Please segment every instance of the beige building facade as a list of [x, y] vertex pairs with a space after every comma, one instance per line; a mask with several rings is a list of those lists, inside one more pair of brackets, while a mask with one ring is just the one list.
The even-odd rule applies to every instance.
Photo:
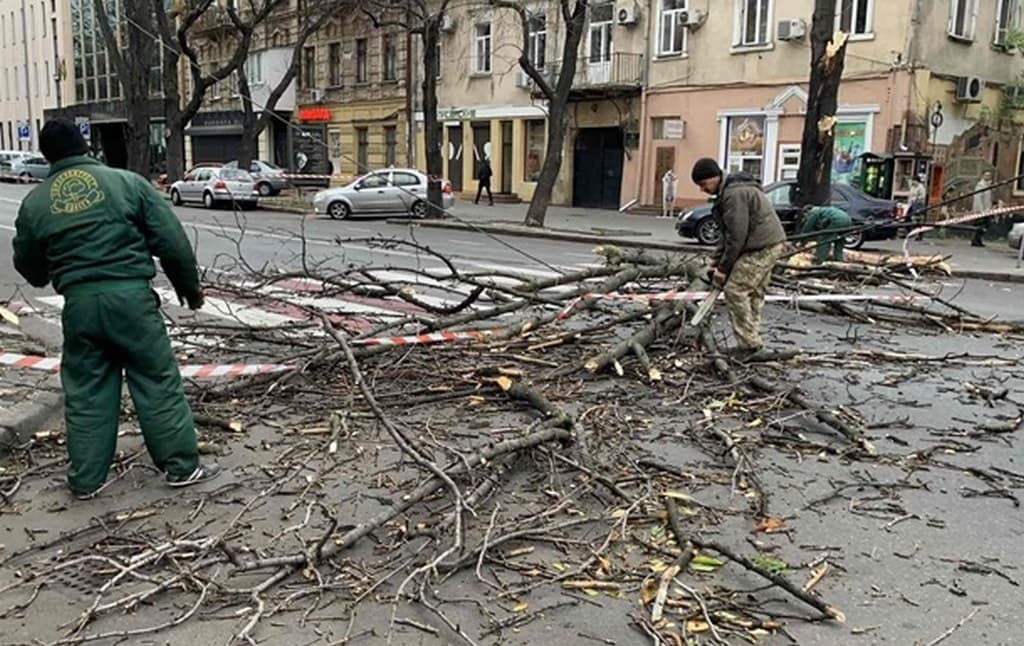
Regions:
[[0, 89], [0, 150], [38, 151], [38, 134], [44, 122], [44, 110], [58, 106], [60, 101], [58, 43], [62, 24], [58, 19], [57, 13], [64, 0], [0, 0]]

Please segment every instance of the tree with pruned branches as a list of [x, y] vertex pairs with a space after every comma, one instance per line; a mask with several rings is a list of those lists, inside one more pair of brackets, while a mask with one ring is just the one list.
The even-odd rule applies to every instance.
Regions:
[[424, 116], [424, 136], [428, 184], [427, 199], [432, 217], [441, 214], [442, 188], [441, 178], [443, 171], [441, 124], [438, 119], [437, 80], [440, 69], [440, 60], [438, 54], [442, 22], [450, 4], [450, 0], [435, 2], [428, 0], [410, 0], [399, 10], [393, 0], [366, 0], [361, 9], [377, 28], [388, 26], [397, 26], [421, 38], [423, 53], [422, 111]]
[[269, 93], [264, 105], [253, 104], [252, 89], [245, 65], [240, 66], [236, 71], [238, 93], [240, 97], [243, 116], [243, 132], [238, 154], [239, 168], [248, 168], [256, 153], [258, 137], [266, 129], [274, 115], [277, 104], [296, 78], [299, 72], [302, 53], [308, 40], [331, 20], [346, 11], [354, 10], [359, 0], [307, 0], [303, 4], [303, 11], [296, 13], [297, 30], [289, 64], [284, 73]]
[[[221, 5], [213, 0], [184, 0], [175, 4], [169, 14], [163, 10], [164, 0], [151, 0], [156, 14], [160, 40], [165, 49], [173, 52], [173, 66], [165, 59], [163, 73], [165, 82], [164, 99], [165, 118], [167, 127], [167, 174], [169, 182], [178, 179], [184, 174], [184, 129], [200, 109], [207, 91], [213, 86], [243, 67], [250, 53], [256, 29], [277, 10], [287, 6], [289, 0], [242, 0]], [[202, 19], [208, 27], [220, 27], [229, 32], [234, 44], [231, 56], [208, 73], [204, 73], [196, 43], [196, 28]], [[183, 100], [176, 81], [178, 61], [182, 54], [186, 59], [190, 81], [187, 100]], [[167, 83], [173, 71], [175, 83]]]
[[544, 160], [534, 193], [529, 206], [524, 224], [539, 227], [543, 226], [554, 186], [562, 165], [562, 154], [569, 124], [569, 102], [577, 67], [580, 42], [585, 28], [588, 4], [583, 0], [559, 0], [560, 15], [564, 25], [561, 62], [556, 76], [537, 69], [530, 55], [530, 42], [531, 20], [534, 16], [526, 3], [512, 0], [489, 0], [493, 6], [514, 11], [519, 17], [522, 28], [522, 49], [518, 61], [521, 68], [530, 78], [548, 102], [548, 122], [546, 147]]

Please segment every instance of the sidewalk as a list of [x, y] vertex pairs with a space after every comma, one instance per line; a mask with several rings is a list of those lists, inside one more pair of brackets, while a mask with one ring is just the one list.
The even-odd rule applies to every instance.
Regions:
[[[675, 219], [623, 213], [606, 210], [553, 206], [548, 209], [544, 229], [522, 226], [528, 204], [474, 205], [468, 202], [457, 202], [451, 210], [454, 217], [441, 220], [423, 220], [418, 225], [432, 228], [475, 229], [497, 234], [555, 239], [573, 242], [603, 244], [673, 251], [708, 252], [710, 247], [697, 244], [695, 240], [680, 238], [674, 229]], [[984, 248], [971, 247], [968, 239], [959, 237], [941, 238], [939, 233], [931, 233], [922, 242], [910, 241], [909, 250], [914, 255], [940, 254], [948, 257], [956, 277], [1024, 283], [1024, 266], [1017, 268], [1015, 251], [1009, 247], [1004, 239], [987, 241]], [[867, 242], [864, 250], [902, 254], [903, 238], [893, 240]]]

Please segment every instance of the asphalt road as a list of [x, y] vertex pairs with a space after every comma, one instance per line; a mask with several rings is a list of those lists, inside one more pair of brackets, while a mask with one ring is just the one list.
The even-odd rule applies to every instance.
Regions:
[[[971, 617], [945, 644], [1020, 644], [1019, 631], [1013, 620], [1024, 612], [1018, 585], [1024, 563], [1019, 547], [1024, 528], [1020, 508], [1008, 499], [984, 494], [987, 484], [955, 467], [999, 468], [1019, 474], [1024, 456], [1016, 433], [972, 435], [971, 427], [998, 414], [1013, 414], [1005, 401], [993, 407], [966, 394], [964, 382], [1006, 387], [1012, 399], [1024, 392], [1020, 346], [993, 336], [956, 336], [909, 330], [891, 336], [845, 319], [788, 311], [770, 312], [769, 343], [817, 349], [860, 347], [937, 355], [960, 352], [1017, 359], [1015, 367], [952, 366], [898, 367], [796, 365], [777, 372], [778, 381], [798, 383], [821, 401], [844, 403], [862, 412], [886, 460], [848, 464], [840, 454], [801, 459], [775, 451], [763, 456], [765, 487], [775, 493], [775, 510], [794, 527], [794, 533], [771, 538], [791, 564], [815, 554], [830, 553], [844, 565], [821, 586], [850, 619], [845, 627], [793, 622], [789, 628], [802, 644], [926, 644], [966, 617]], [[416, 242], [444, 254], [466, 270], [532, 272], [539, 276], [594, 264], [592, 245], [509, 237], [506, 245], [489, 236], [389, 224], [381, 220], [336, 221], [261, 210], [240, 213], [184, 208], [176, 209], [196, 245], [202, 266], [230, 268], [240, 254], [251, 267], [297, 268], [304, 239], [309, 261], [340, 269], [349, 263], [368, 263], [378, 267], [442, 267], [442, 262], [411, 249], [384, 249], [362, 241], [338, 245], [335, 237], [383, 237]], [[949, 280], [943, 286], [945, 294], [980, 313], [1007, 318], [1023, 318], [1019, 286]], [[618, 644], [643, 643], [622, 621], [628, 609], [559, 616], [545, 628], [587, 625]], [[0, 244], [9, 246], [18, 204], [28, 188], [0, 184]], [[876, 495], [869, 485], [825, 503], [814, 502], [845, 483], [905, 481], [915, 485], [898, 496]], [[38, 291], [27, 288], [8, 262], [0, 262], [0, 300]], [[908, 469], [917, 451], [933, 448], [945, 454], [953, 469]], [[183, 627], [168, 643], [203, 643], [202, 624]], [[689, 457], [676, 440], [655, 445], [666, 460], [684, 463]], [[751, 530], [739, 525], [727, 535], [739, 545]], [[515, 643], [540, 643], [553, 635], [534, 632]], [[674, 423], [674, 411], [664, 406], [665, 424]], [[986, 567], [1004, 573], [1009, 579], [992, 574]]]

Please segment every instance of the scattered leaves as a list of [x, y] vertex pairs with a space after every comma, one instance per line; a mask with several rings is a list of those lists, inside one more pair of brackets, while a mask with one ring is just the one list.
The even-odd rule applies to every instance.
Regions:
[[725, 564], [724, 562], [716, 558], [702, 554], [697, 554], [692, 560], [689, 565], [689, 568], [694, 571], [701, 572], [713, 572]]

